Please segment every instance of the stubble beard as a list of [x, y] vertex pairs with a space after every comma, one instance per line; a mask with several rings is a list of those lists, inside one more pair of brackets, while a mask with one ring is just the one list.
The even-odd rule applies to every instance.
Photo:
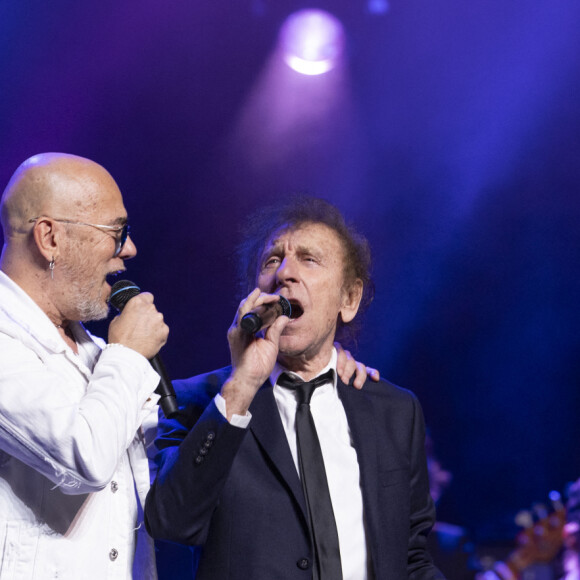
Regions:
[[87, 295], [80, 294], [76, 307], [79, 313], [79, 317], [82, 322], [101, 320], [107, 318], [109, 311], [109, 305], [106, 303], [92, 299]]
[[109, 304], [104, 301], [101, 296], [102, 286], [102, 281], [96, 279], [95, 272], [86, 271], [81, 267], [70, 266], [65, 264], [61, 269], [61, 274], [69, 280], [69, 291], [72, 298], [68, 305], [68, 309], [74, 311], [76, 319], [83, 322], [101, 320], [107, 318], [109, 311]]

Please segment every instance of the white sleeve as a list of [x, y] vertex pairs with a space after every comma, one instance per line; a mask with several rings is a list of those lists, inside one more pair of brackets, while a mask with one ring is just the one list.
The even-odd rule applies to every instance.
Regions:
[[67, 361], [64, 353], [56, 353], [46, 360], [41, 360], [38, 355], [15, 339], [0, 334], [0, 448], [46, 476], [66, 493], [84, 493], [101, 489], [109, 482], [121, 456], [128, 448], [144, 418], [149, 415], [157, 400], [153, 393], [159, 382], [159, 377], [144, 357], [131, 349], [121, 346], [104, 349], [88, 381], [73, 364]]

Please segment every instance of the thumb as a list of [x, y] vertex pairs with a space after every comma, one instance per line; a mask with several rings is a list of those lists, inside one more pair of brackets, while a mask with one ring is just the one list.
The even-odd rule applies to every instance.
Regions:
[[267, 330], [265, 334], [264, 339], [273, 343], [278, 347], [280, 337], [284, 329], [289, 322], [290, 318], [286, 316], [279, 316], [271, 326]]

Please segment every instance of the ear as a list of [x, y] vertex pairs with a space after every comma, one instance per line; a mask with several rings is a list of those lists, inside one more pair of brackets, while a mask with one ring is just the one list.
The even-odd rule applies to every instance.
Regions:
[[343, 289], [343, 298], [340, 313], [343, 323], [347, 324], [353, 320], [357, 313], [359, 308], [363, 293], [363, 281], [357, 278], [349, 287]]
[[56, 223], [49, 218], [45, 217], [40, 217], [33, 226], [33, 238], [39, 252], [48, 262], [59, 257], [59, 244], [61, 233]]

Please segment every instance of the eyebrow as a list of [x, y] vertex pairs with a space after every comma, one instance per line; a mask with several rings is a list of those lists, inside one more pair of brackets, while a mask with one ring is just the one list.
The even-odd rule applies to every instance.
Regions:
[[[277, 240], [276, 240], [266, 248], [265, 248], [260, 257], [259, 264], [262, 265], [264, 260], [274, 255], [283, 253], [284, 246]], [[322, 259], [324, 253], [322, 249], [318, 247], [308, 246], [302, 244], [295, 248], [295, 254], [299, 256], [310, 254], [319, 259]]]
[[128, 216], [124, 216], [126, 217], [118, 217], [110, 223], [112, 224], [110, 225], [126, 225], [124, 224], [128, 223]]
[[258, 264], [261, 266], [263, 264], [264, 260], [278, 253], [281, 253], [282, 245], [279, 243], [273, 243], [264, 248], [259, 258]]

